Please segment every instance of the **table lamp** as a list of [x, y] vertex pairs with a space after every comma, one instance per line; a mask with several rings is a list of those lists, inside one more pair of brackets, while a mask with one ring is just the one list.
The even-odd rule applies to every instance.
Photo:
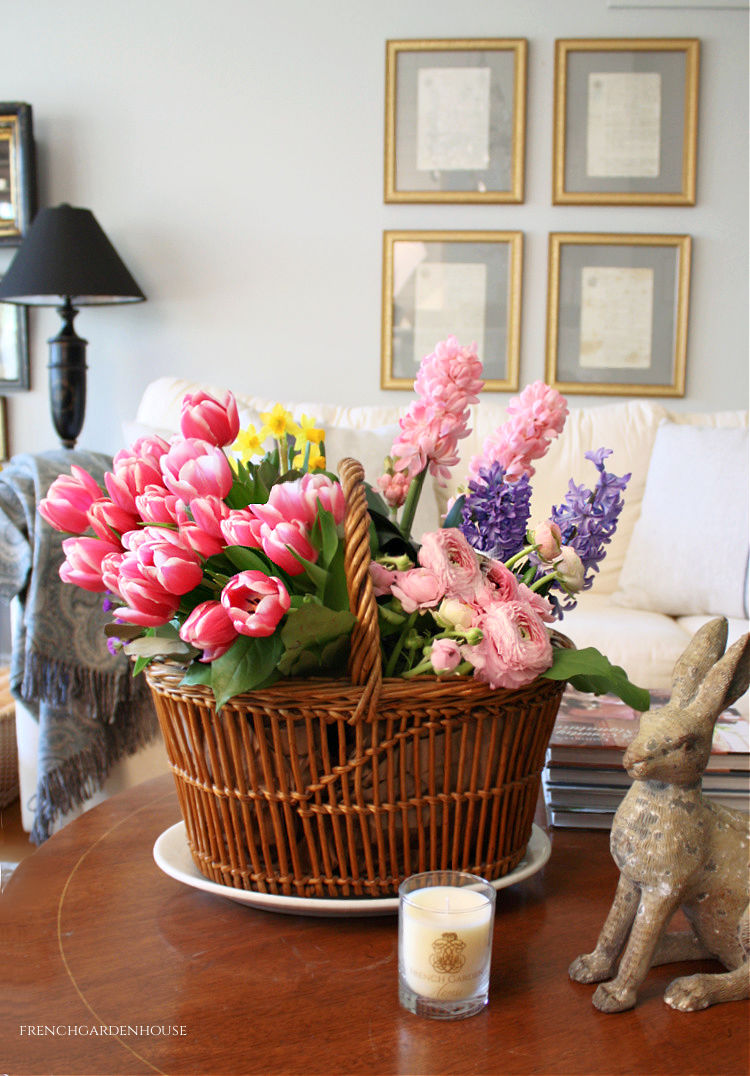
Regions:
[[112, 304], [143, 301], [145, 297], [106, 236], [90, 210], [63, 205], [43, 209], [38, 213], [0, 284], [0, 301], [23, 305], [56, 306], [63, 322], [60, 332], [48, 341], [50, 349], [49, 373], [50, 405], [54, 425], [63, 447], [73, 448], [84, 421], [86, 398], [86, 341], [77, 335], [73, 323], [79, 306]]

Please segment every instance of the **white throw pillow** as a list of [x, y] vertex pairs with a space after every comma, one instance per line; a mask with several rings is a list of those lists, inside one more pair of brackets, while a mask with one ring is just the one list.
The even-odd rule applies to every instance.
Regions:
[[681, 616], [705, 614], [738, 617], [745, 616], [745, 590], [748, 560], [748, 430], [739, 428], [715, 428], [665, 423], [658, 430], [651, 458], [641, 512], [627, 552], [614, 602], [623, 606]]

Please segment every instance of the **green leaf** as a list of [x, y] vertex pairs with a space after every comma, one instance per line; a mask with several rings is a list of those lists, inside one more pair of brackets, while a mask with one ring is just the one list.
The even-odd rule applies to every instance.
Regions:
[[248, 570], [258, 570], [267, 575], [276, 573], [268, 559], [262, 552], [242, 546], [226, 546], [224, 552], [233, 565], [241, 571]]
[[317, 603], [308, 603], [298, 610], [290, 610], [280, 634], [284, 646], [287, 650], [300, 649], [318, 643], [323, 644], [351, 630], [356, 618], [347, 610], [333, 610]]
[[553, 666], [541, 675], [552, 680], [565, 680], [578, 690], [598, 694], [612, 693], [634, 709], [640, 711], [648, 710], [650, 706], [650, 696], [647, 690], [632, 684], [623, 668], [611, 664], [608, 659], [594, 647], [579, 649], [569, 649], [557, 648], [553, 651]]
[[241, 636], [223, 656], [211, 663], [211, 686], [215, 697], [217, 710], [221, 708], [230, 698], [253, 689], [270, 680], [283, 651], [283, 645], [278, 632], [269, 637], [253, 637]]
[[453, 528], [458, 527], [461, 521], [462, 511], [466, 500], [466, 496], [462, 494], [457, 498], [443, 521], [442, 528]]
[[328, 568], [328, 577], [326, 581], [322, 598], [324, 606], [337, 611], [343, 610], [348, 611], [350, 607], [344, 563], [344, 547], [340, 544]]
[[326, 509], [319, 505], [318, 511], [311, 536], [313, 543], [319, 550], [321, 554], [319, 561], [325, 569], [329, 567], [341, 544], [333, 514]]
[[183, 678], [182, 683], [188, 686], [201, 685], [210, 686], [212, 675], [212, 668], [210, 663], [203, 663], [195, 660], [187, 670]]

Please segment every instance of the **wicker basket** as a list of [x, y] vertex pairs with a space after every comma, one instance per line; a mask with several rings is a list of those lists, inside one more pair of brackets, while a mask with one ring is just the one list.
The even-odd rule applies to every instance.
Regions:
[[393, 896], [406, 876], [426, 870], [455, 867], [495, 880], [512, 870], [522, 858], [531, 833], [545, 754], [564, 684], [543, 679], [517, 691], [493, 690], [472, 678], [382, 679], [376, 604], [369, 576], [368, 518], [360, 464], [344, 459], [339, 468], [347, 502], [345, 529], [346, 572], [351, 607], [358, 618], [352, 636], [349, 680], [283, 680], [266, 689], [233, 698], [217, 714], [208, 688], [180, 686], [181, 671], [164, 664], [147, 669], [194, 861], [206, 878], [230, 886], [279, 895], [332, 898]]

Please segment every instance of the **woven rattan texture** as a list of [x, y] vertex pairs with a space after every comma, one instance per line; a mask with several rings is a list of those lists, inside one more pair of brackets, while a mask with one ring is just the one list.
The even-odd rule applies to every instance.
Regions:
[[511, 871], [522, 858], [530, 835], [546, 750], [564, 685], [543, 679], [517, 691], [494, 690], [470, 677], [382, 680], [377, 610], [369, 575], [369, 526], [360, 464], [346, 460], [339, 466], [347, 502], [345, 529], [347, 579], [351, 607], [358, 619], [351, 639], [350, 680], [283, 680], [266, 689], [234, 698], [217, 714], [208, 688], [180, 686], [182, 672], [166, 665], [147, 669], [195, 864], [206, 877], [229, 886], [282, 895], [335, 898], [393, 896], [404, 877], [425, 870], [449, 868], [468, 870], [493, 880]]

